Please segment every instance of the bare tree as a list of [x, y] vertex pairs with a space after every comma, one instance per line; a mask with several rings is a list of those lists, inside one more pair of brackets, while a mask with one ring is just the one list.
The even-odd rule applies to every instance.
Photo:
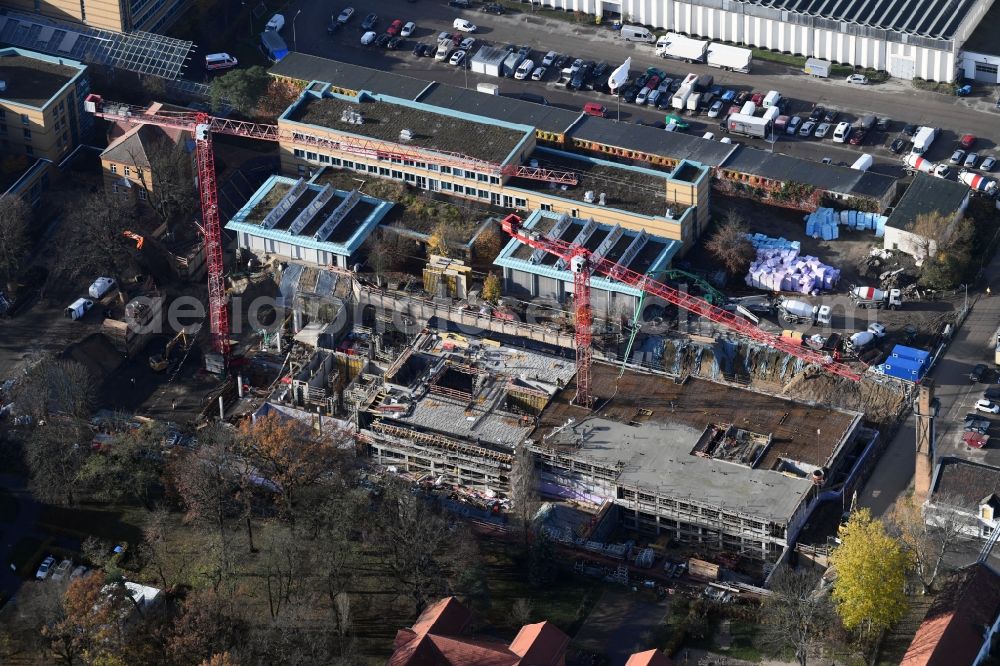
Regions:
[[45, 355], [37, 358], [17, 384], [14, 390], [14, 400], [19, 413], [31, 415], [36, 421], [40, 422], [57, 415], [83, 421], [89, 417], [94, 399], [94, 387], [88, 370], [79, 362], [68, 360], [58, 360], [51, 356]]
[[747, 229], [742, 219], [737, 213], [730, 211], [725, 220], [706, 242], [706, 247], [710, 253], [722, 263], [728, 273], [732, 276], [745, 273], [756, 256], [756, 251], [746, 235]]
[[[914, 564], [912, 573], [921, 586], [923, 595], [932, 591], [938, 578], [952, 568], [947, 563], [948, 555], [961, 551], [964, 525], [956, 512], [945, 509], [924, 508], [911, 496], [899, 498], [886, 517], [888, 531], [899, 539], [911, 555]], [[935, 504], [962, 509], [968, 509], [965, 499], [955, 496], [935, 497]]]
[[147, 203], [156, 216], [159, 222], [166, 224], [170, 228], [182, 218], [195, 216], [199, 205], [198, 194], [195, 185], [192, 163], [192, 155], [187, 151], [185, 140], [172, 141], [164, 134], [144, 144], [145, 160], [133, 154], [131, 158]]
[[785, 568], [776, 574], [771, 588], [772, 594], [766, 599], [762, 610], [764, 642], [778, 649], [790, 649], [794, 651], [797, 663], [801, 666], [807, 666], [809, 657], [818, 652], [824, 632], [833, 619], [832, 605], [828, 592], [817, 585], [819, 577], [804, 571], [796, 571]]
[[527, 549], [530, 540], [533, 519], [539, 508], [538, 481], [533, 452], [525, 445], [518, 445], [515, 451], [511, 472], [511, 494], [512, 508], [511, 512], [522, 534], [523, 542]]
[[43, 501], [57, 504], [74, 505], [78, 498], [77, 478], [82, 464], [82, 456], [80, 450], [80, 442], [86, 444], [88, 432], [85, 428], [73, 424], [59, 423], [37, 427], [32, 433], [25, 448], [25, 460], [31, 476], [30, 486], [35, 497]]
[[57, 238], [50, 246], [59, 248], [58, 279], [65, 284], [73, 284], [94, 275], [120, 275], [134, 265], [129, 241], [122, 233], [131, 227], [136, 217], [135, 204], [127, 197], [106, 196], [102, 194], [83, 194], [68, 202], [65, 208], [65, 221], [60, 227]]
[[533, 608], [533, 604], [531, 600], [527, 598], [517, 598], [511, 607], [510, 616], [515, 625], [524, 625], [530, 623], [532, 616]]
[[29, 248], [28, 228], [31, 217], [31, 208], [20, 196], [13, 195], [0, 198], [0, 277], [5, 281], [11, 281], [16, 277]]
[[441, 595], [446, 589], [445, 569], [453, 548], [452, 532], [445, 518], [429, 504], [427, 498], [411, 493], [405, 488], [395, 484], [387, 487], [383, 495], [373, 532], [373, 546], [377, 548], [387, 569], [388, 579], [393, 581], [398, 593], [410, 598], [417, 612], [421, 612], [430, 597]]

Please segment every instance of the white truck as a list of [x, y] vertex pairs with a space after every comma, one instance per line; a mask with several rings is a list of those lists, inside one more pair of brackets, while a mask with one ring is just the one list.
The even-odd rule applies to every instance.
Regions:
[[756, 138], [768, 138], [771, 134], [772, 121], [762, 118], [740, 114], [732, 114], [724, 121], [724, 128], [726, 132]]
[[780, 318], [787, 323], [820, 324], [830, 325], [832, 319], [832, 308], [826, 305], [815, 306], [803, 301], [785, 298], [780, 298], [777, 308]]
[[911, 153], [904, 158], [904, 163], [906, 167], [907, 173], [911, 175], [917, 172], [928, 174], [941, 178], [945, 178], [949, 173], [949, 169], [947, 165], [933, 163], [914, 153]]
[[689, 112], [693, 113], [697, 113], [701, 100], [702, 94], [697, 92], [693, 92], [688, 98], [686, 102], [686, 108]]
[[804, 72], [812, 76], [821, 77], [829, 77], [830, 71], [832, 66], [831, 62], [814, 58], [808, 58], [805, 63]]
[[739, 112], [741, 115], [752, 116], [754, 115], [757, 109], [756, 105], [753, 101], [748, 101], [744, 103]]
[[851, 166], [852, 169], [863, 171], [867, 171], [873, 164], [873, 157], [869, 154], [861, 154]]
[[693, 91], [693, 85], [689, 84], [687, 85], [682, 85], [673, 96], [671, 100], [671, 107], [682, 112], [686, 107], [687, 101]]
[[938, 136], [939, 130], [931, 127], [920, 127], [915, 135], [913, 139], [913, 145], [911, 149], [911, 154], [921, 155], [928, 150]]
[[888, 307], [893, 310], [900, 308], [903, 303], [901, 289], [894, 289], [884, 290], [872, 287], [863, 286], [854, 288], [850, 291], [849, 295], [856, 305], [862, 308], [880, 309]]

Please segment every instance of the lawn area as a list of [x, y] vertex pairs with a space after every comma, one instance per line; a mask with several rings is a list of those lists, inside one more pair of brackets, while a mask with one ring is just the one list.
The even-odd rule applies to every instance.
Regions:
[[757, 662], [761, 661], [763, 657], [760, 651], [755, 645], [755, 638], [758, 632], [758, 626], [750, 623], [733, 620], [730, 625], [731, 645], [725, 652], [728, 656], [746, 661]]
[[772, 51], [766, 49], [752, 48], [752, 55], [754, 59], [758, 59], [788, 65], [800, 69], [804, 68], [806, 59], [805, 57]]
[[484, 551], [485, 567], [490, 591], [491, 607], [483, 613], [485, 620], [499, 630], [509, 630], [511, 638], [521, 626], [513, 620], [510, 612], [517, 599], [529, 599], [532, 605], [532, 621], [548, 620], [572, 637], [588, 615], [603, 591], [606, 584], [574, 574], [569, 569], [560, 569], [558, 580], [542, 589], [533, 588], [528, 585], [526, 567], [522, 565], [514, 547], [491, 543]]

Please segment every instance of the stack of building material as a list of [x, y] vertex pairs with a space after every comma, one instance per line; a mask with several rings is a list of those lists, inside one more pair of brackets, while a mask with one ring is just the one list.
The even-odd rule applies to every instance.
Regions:
[[830, 208], [820, 208], [805, 217], [807, 235], [814, 238], [826, 240], [831, 240], [839, 238], [839, 226], [844, 226], [850, 229], [860, 231], [873, 231], [876, 237], [884, 237], [887, 216], [853, 210], [836, 211]]
[[760, 233], [755, 233], [746, 235], [755, 249], [786, 249], [799, 251], [801, 246], [799, 241], [790, 241], [781, 237], [777, 238], [773, 238]]
[[839, 281], [840, 270], [824, 264], [814, 256], [800, 256], [797, 250], [785, 249], [758, 249], [756, 260], [752, 263], [745, 281], [751, 287], [772, 291], [793, 292], [807, 294], [834, 289]]

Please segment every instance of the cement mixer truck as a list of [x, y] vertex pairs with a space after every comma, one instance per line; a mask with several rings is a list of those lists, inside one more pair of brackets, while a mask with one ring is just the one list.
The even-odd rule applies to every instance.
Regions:
[[989, 196], [993, 196], [997, 194], [998, 187], [996, 181], [971, 171], [963, 170], [959, 175], [959, 180], [967, 185], [974, 191], [983, 193]]
[[868, 287], [863, 286], [853, 288], [850, 292], [850, 296], [857, 306], [864, 308], [880, 309], [887, 307], [894, 310], [902, 307], [902, 293], [900, 289], [894, 289], [884, 290], [872, 287]]
[[828, 326], [831, 322], [832, 314], [830, 306], [815, 306], [804, 301], [782, 298], [779, 302], [777, 308], [781, 319], [788, 323], [815, 324], [824, 324]]
[[949, 169], [947, 165], [933, 163], [917, 154], [911, 153], [904, 158], [907, 173], [911, 175], [917, 172], [928, 174], [941, 178], [945, 178], [949, 173]]

